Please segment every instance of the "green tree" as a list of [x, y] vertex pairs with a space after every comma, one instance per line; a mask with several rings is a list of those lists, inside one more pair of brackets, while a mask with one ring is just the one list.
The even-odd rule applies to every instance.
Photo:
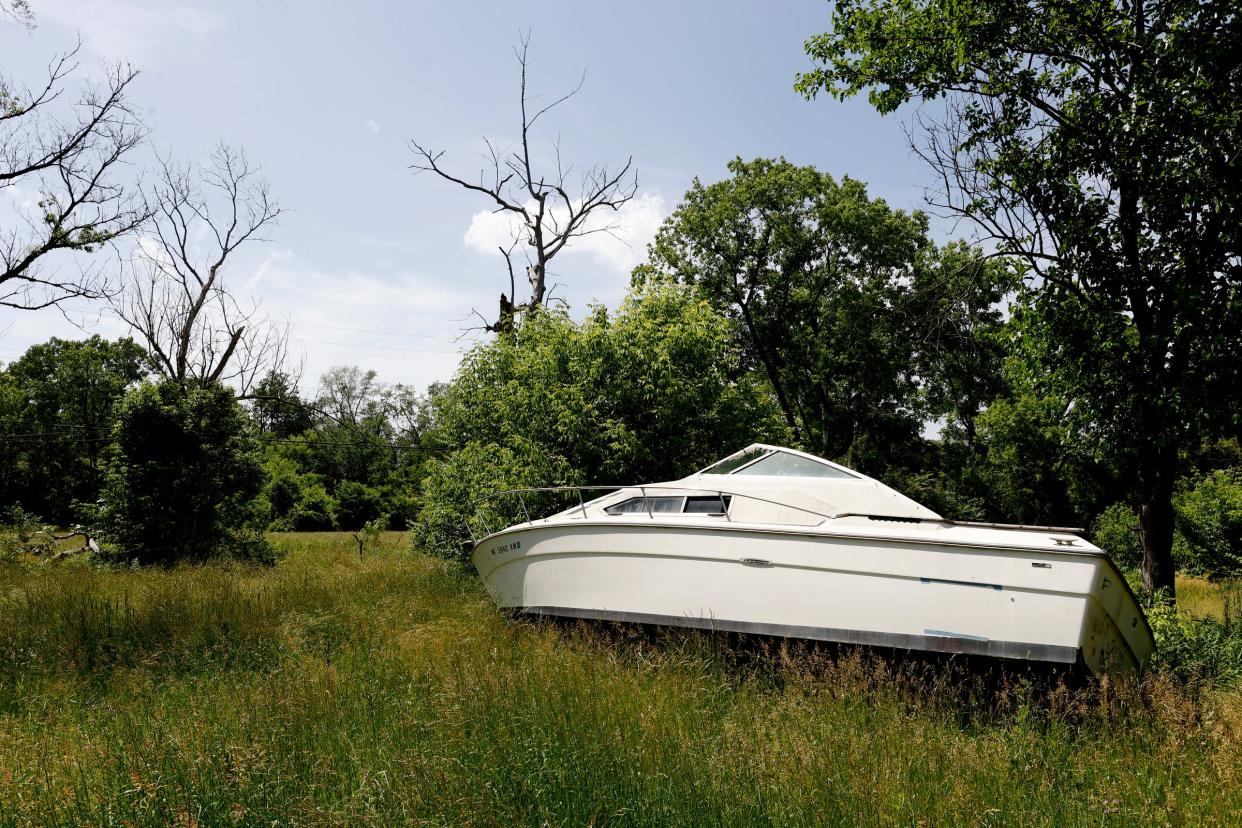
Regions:
[[946, 184], [942, 206], [974, 220], [1000, 249], [1025, 261], [1049, 327], [1051, 364], [1094, 420], [1135, 453], [1143, 545], [1143, 579], [1147, 588], [1173, 590], [1174, 493], [1180, 447], [1197, 444], [1201, 436], [1237, 422], [1242, 343], [1242, 157], [1236, 150], [1242, 138], [1242, 35], [1235, 3], [1216, 0], [1174, 0], [1120, 3], [1102, 0], [1064, 0], [1006, 4], [976, 0], [841, 0], [833, 6], [831, 30], [807, 41], [807, 52], [819, 65], [797, 79], [797, 88], [809, 97], [824, 90], [841, 99], [867, 90], [873, 107], [888, 114], [910, 100], [935, 101], [943, 119], [920, 118], [927, 142], [919, 148]]
[[765, 387], [746, 371], [728, 322], [694, 291], [668, 284], [648, 284], [628, 297], [615, 317], [597, 306], [580, 325], [562, 313], [545, 311], [521, 325], [515, 337], [500, 338], [467, 354], [453, 382], [434, 400], [435, 445], [454, 447], [473, 441], [504, 444], [517, 435], [564, 458], [590, 480], [611, 482], [641, 477], [666, 479], [683, 474], [759, 434], [779, 440], [788, 435], [773, 419], [774, 411]]
[[287, 373], [272, 370], [255, 386], [249, 398], [251, 415], [260, 433], [279, 439], [285, 439], [307, 432], [313, 425], [313, 413], [308, 405], [301, 398], [292, 378]]
[[167, 564], [181, 560], [203, 560], [232, 551], [250, 557], [271, 555], [263, 540], [248, 530], [255, 521], [254, 501], [264, 481], [255, 443], [242, 410], [229, 389], [219, 386], [185, 389], [173, 380], [156, 383], [147, 382], [130, 392], [122, 402], [114, 431], [115, 446], [108, 467], [100, 519], [103, 535], [125, 559], [147, 564]]
[[926, 216], [892, 209], [882, 200], [869, 198], [863, 183], [846, 177], [839, 182], [812, 167], [772, 159], [735, 160], [729, 163], [730, 178], [705, 186], [696, 179], [677, 210], [663, 225], [650, 249], [650, 265], [635, 271], [639, 281], [654, 271], [698, 287], [714, 306], [736, 323], [737, 341], [747, 361], [763, 371], [797, 440], [811, 450], [873, 473], [881, 472], [920, 439], [923, 423], [930, 414], [953, 414], [968, 423], [990, 394], [989, 378], [995, 376], [994, 349], [986, 346], [985, 330], [1000, 323], [995, 307], [1011, 282], [1003, 262], [986, 262], [979, 253], [959, 244], [940, 250], [928, 240]]
[[111, 434], [116, 407], [126, 391], [150, 371], [143, 348], [128, 338], [113, 342], [95, 336], [79, 341], [55, 339], [33, 346], [0, 373], [0, 456], [0, 504], [18, 503], [47, 519], [66, 525], [78, 518], [74, 504], [96, 501], [103, 481], [103, 459]]
[[1219, 578], [1236, 578], [1242, 575], [1242, 466], [1215, 470], [1194, 481], [1185, 481], [1175, 496], [1178, 529], [1175, 550], [1183, 566], [1193, 572]]
[[336, 527], [336, 504], [325, 487], [319, 475], [302, 471], [297, 459], [287, 452], [268, 446], [264, 459], [264, 484], [259, 496], [257, 508], [270, 531], [315, 531], [330, 530]]
[[975, 419], [976, 440], [971, 451], [964, 453], [960, 462], [973, 473], [990, 519], [1088, 527], [1105, 507], [1120, 500], [1134, 501], [1134, 457], [1101, 428], [1091, 407], [1079, 405], [1061, 373], [1048, 371], [1050, 339], [1043, 315], [1030, 292], [1022, 289], [1009, 305], [1011, 316], [997, 334], [1004, 357], [1001, 361], [1002, 389]]
[[338, 484], [335, 491], [337, 521], [340, 528], [346, 530], [356, 530], [382, 516], [383, 508], [383, 498], [381, 492], [375, 488], [356, 481], [346, 480]]
[[525, 494], [523, 502], [512, 496], [477, 501], [490, 493], [513, 489], [585, 484], [587, 480], [563, 458], [515, 434], [504, 445], [472, 441], [432, 464], [423, 485], [421, 509], [412, 527], [415, 548], [446, 558], [463, 560], [464, 541], [523, 520], [533, 509], [535, 516], [548, 513], [557, 505], [570, 505], [571, 500]]
[[265, 464], [270, 474], [264, 497], [270, 527], [275, 530], [302, 527], [330, 528], [336, 524], [352, 530], [385, 514], [392, 529], [404, 529], [417, 514], [416, 493], [428, 454], [422, 442], [432, 420], [428, 397], [435, 392], [435, 386], [424, 396], [405, 386], [382, 383], [375, 372], [340, 365], [324, 373], [315, 402], [303, 403], [286, 375], [271, 373], [257, 388], [249, 409], [265, 445]]

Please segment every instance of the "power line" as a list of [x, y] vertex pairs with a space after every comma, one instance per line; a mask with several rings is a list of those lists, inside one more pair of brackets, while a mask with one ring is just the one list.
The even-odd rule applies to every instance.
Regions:
[[391, 346], [370, 345], [357, 343], [345, 343], [311, 339], [297, 338], [297, 341], [307, 344], [314, 344], [329, 345], [338, 347], [357, 348], [416, 353], [424, 353], [454, 355], [461, 355], [461, 351], [454, 351], [397, 347]]
[[[63, 431], [46, 431], [42, 432], [36, 432], [9, 434], [0, 434], [0, 436], [7, 438], [37, 437], [52, 436], [66, 436]], [[87, 430], [91, 427], [72, 424], [65, 424], [63, 425], [58, 425], [58, 428], [67, 429]]]
[[[320, 447], [364, 447], [384, 450], [442, 452], [452, 451], [452, 447], [443, 447], [418, 444], [401, 444], [383, 439], [346, 441], [296, 437], [280, 438], [260, 435], [259, 441], [263, 443], [298, 444], [311, 448]], [[45, 431], [14, 434], [0, 434], [0, 441], [52, 443], [48, 438], [70, 437], [75, 442], [107, 442], [113, 439], [110, 435], [91, 437], [75, 434], [67, 434], [62, 431]], [[86, 430], [86, 426], [66, 425], [65, 428]]]
[[[307, 327], [356, 333], [363, 333], [379, 335], [455, 342], [459, 338], [451, 336], [423, 334], [375, 329], [369, 329], [287, 320], [288, 324], [298, 327]], [[358, 347], [391, 350], [409, 350], [413, 352], [442, 353], [459, 353], [456, 351], [425, 351], [417, 349], [404, 349], [392, 347], [330, 342], [315, 340], [300, 340], [300, 341], [346, 347]], [[62, 310], [74, 313], [95, 314], [116, 313], [110, 308], [105, 307], [89, 309], [65, 306]], [[22, 349], [0, 345], [0, 349], [22, 352]], [[279, 319], [273, 319], [274, 324], [279, 324]]]
[[6, 435], [0, 434], [0, 441], [6, 441], [16, 443], [38, 443], [49, 444], [56, 442], [46, 437], [56, 437], [67, 438], [76, 443], [99, 443], [112, 441], [110, 436], [102, 436], [90, 437], [82, 435], [74, 435], [52, 432], [45, 435]]
[[342, 331], [392, 336], [450, 341], [455, 341], [456, 337], [410, 333], [369, 329], [363, 329], [314, 323], [313, 323], [291, 321], [290, 324], [300, 327], [311, 327]]
[[385, 450], [406, 451], [447, 452], [454, 450], [449, 447], [438, 447], [419, 444], [408, 444], [404, 445], [385, 441], [330, 441], [314, 439], [260, 437], [261, 442], [288, 444], [300, 444], [311, 448], [319, 446], [348, 447], [367, 447]]

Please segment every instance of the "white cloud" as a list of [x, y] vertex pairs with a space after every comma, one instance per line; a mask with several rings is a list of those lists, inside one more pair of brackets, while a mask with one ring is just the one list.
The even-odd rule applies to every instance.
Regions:
[[379, 276], [358, 271], [326, 272], [299, 266], [294, 256], [278, 255], [267, 257], [257, 268], [262, 272], [264, 310], [276, 320], [289, 320], [294, 351], [304, 355], [303, 390], [311, 394], [319, 377], [332, 366], [352, 364], [375, 369], [383, 381], [407, 383], [419, 387], [450, 378], [463, 352], [473, 341], [455, 341], [469, 323], [461, 322], [471, 307], [481, 305], [482, 297], [421, 276], [407, 273]]
[[134, 246], [134, 251], [146, 259], [166, 264], [171, 261], [167, 251], [160, 243], [157, 237], [146, 234], [140, 234], [136, 239]]
[[[657, 194], [643, 193], [632, 200], [615, 213], [608, 211], [594, 213], [596, 218], [591, 227], [614, 226], [610, 233], [596, 232], [573, 240], [564, 250], [567, 255], [572, 251], [590, 254], [598, 261], [625, 275], [645, 259], [646, 249], [667, 214], [663, 197]], [[521, 225], [520, 221], [510, 213], [481, 211], [473, 216], [464, 237], [467, 246], [478, 251], [499, 256], [499, 248], [508, 247]]]
[[245, 289], [246, 293], [253, 293], [261, 281], [263, 280], [273, 263], [293, 258], [293, 250], [285, 250], [271, 252], [265, 257], [246, 284]]
[[138, 0], [45, 0], [35, 6], [37, 19], [55, 23], [80, 33], [87, 47], [103, 58], [147, 64], [160, 48], [172, 44], [183, 45], [186, 37], [201, 37], [220, 29], [223, 24], [223, 17], [214, 11], [180, 3], [142, 2]]
[[4, 227], [12, 222], [17, 221], [28, 223], [38, 218], [36, 211], [38, 190], [29, 188], [23, 188], [17, 184], [13, 183], [6, 186], [0, 186], [0, 193], [3, 197], [0, 201], [0, 215], [4, 216], [0, 223], [0, 227]]
[[375, 134], [379, 132], [381, 128], [379, 124], [374, 120], [368, 120], [363, 125], [366, 130], [371, 134]]
[[388, 316], [411, 317], [439, 317], [461, 313], [463, 306], [468, 308], [473, 296], [463, 292], [447, 289], [422, 278], [410, 275], [399, 275], [382, 279], [362, 272], [328, 273], [283, 267], [278, 260], [285, 257], [275, 257], [260, 266], [265, 269], [265, 280], [271, 293], [286, 296], [297, 304], [299, 310], [330, 316], [358, 313], [363, 320], [378, 313]]

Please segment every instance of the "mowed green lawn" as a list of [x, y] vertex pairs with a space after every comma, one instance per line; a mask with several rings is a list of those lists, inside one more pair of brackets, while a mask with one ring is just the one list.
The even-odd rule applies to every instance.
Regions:
[[[1000, 825], [1237, 824], [1242, 814], [1242, 697], [1233, 692], [1185, 690], [1159, 678], [1091, 690], [982, 689], [939, 668], [893, 667], [854, 653], [835, 662], [822, 654], [738, 653], [693, 633], [650, 637], [508, 620], [492, 607], [471, 572], [411, 553], [395, 533], [361, 559], [348, 534], [276, 536], [287, 556], [272, 570], [210, 565], [165, 571], [103, 571], [76, 559], [59, 565], [0, 564], [0, 825], [691, 825]], [[1198, 583], [1195, 601], [1211, 608], [1210, 587]]]

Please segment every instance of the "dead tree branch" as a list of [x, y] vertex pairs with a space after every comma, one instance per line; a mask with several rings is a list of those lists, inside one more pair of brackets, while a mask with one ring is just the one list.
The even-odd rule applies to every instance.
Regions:
[[[493, 141], [485, 137], [486, 163], [474, 180], [449, 171], [442, 163], [445, 153], [411, 140], [410, 147], [416, 158], [411, 167], [415, 174], [429, 172], [464, 189], [484, 195], [497, 211], [512, 218], [515, 238], [507, 250], [501, 247], [510, 280], [510, 294], [501, 293], [497, 322], [487, 324], [486, 329], [499, 332], [511, 329], [515, 315], [543, 307], [547, 297], [547, 276], [549, 263], [576, 238], [599, 233], [616, 233], [616, 213], [635, 196], [638, 184], [631, 156], [619, 167], [596, 165], [585, 169], [574, 181], [573, 167], [562, 164], [559, 139], [553, 142], [554, 160], [549, 169], [538, 169], [532, 158], [533, 126], [544, 116], [575, 96], [585, 84], [585, 72], [571, 90], [538, 109], [534, 104], [536, 97], [528, 91], [529, 35], [523, 35], [515, 52], [520, 72], [520, 142], [512, 151], [501, 151]], [[512, 254], [520, 242], [526, 246], [528, 300], [517, 302]]]
[[0, 306], [21, 309], [41, 309], [75, 298], [95, 299], [107, 296], [116, 287], [105, 267], [78, 259], [49, 266], [57, 251], [91, 253], [133, 231], [150, 217], [137, 189], [128, 187], [118, 179], [131, 154], [147, 134], [126, 96], [138, 72], [123, 64], [111, 68], [102, 82], [85, 84], [77, 101], [67, 107], [59, 105], [69, 76], [78, 68], [79, 45], [51, 60], [44, 83], [31, 90], [0, 77], [0, 187], [13, 198], [10, 227], [0, 226]]
[[282, 369], [288, 357], [289, 328], [262, 316], [258, 302], [240, 300], [225, 277], [229, 260], [243, 245], [264, 240], [263, 232], [277, 222], [282, 210], [258, 168], [251, 166], [243, 151], [222, 145], [213, 152], [207, 166], [182, 167], [162, 159], [158, 183], [150, 192], [147, 203], [153, 215], [150, 235], [142, 238], [130, 267], [132, 278], [125, 292], [113, 304], [114, 310], [144, 341], [160, 373], [186, 387], [229, 383], [240, 397], [247, 397], [255, 383], [270, 371]]

